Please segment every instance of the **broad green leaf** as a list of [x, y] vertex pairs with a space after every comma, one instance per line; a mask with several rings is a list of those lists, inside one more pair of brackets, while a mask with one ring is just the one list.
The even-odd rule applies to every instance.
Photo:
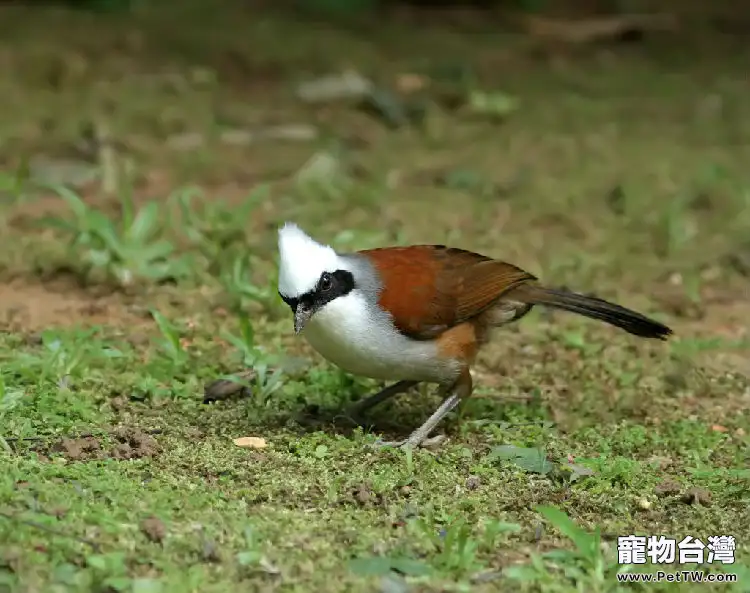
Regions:
[[392, 567], [390, 558], [378, 557], [366, 557], [352, 560], [348, 562], [349, 570], [360, 576], [382, 576], [391, 572]]
[[246, 552], [241, 552], [236, 555], [237, 562], [242, 566], [248, 566], [256, 564], [261, 560], [262, 554], [258, 551], [244, 551]]
[[40, 184], [44, 187], [46, 187], [59, 195], [68, 205], [77, 217], [84, 217], [89, 209], [88, 205], [74, 192], [63, 186], [58, 185]]
[[166, 239], [161, 239], [153, 243], [142, 245], [133, 245], [133, 259], [136, 259], [141, 262], [146, 263], [156, 260], [164, 259], [174, 252], [174, 245]]
[[528, 472], [536, 473], [544, 475], [548, 473], [553, 469], [553, 465], [546, 457], [544, 450], [540, 448], [529, 448], [519, 447], [512, 445], [504, 445], [493, 448], [490, 454], [490, 459], [502, 459], [512, 462]]
[[137, 578], [132, 581], [132, 593], [161, 593], [163, 590], [163, 586], [159, 580], [148, 578]]
[[123, 576], [115, 576], [104, 579], [104, 584], [107, 588], [112, 589], [116, 591], [128, 591], [131, 587], [132, 581], [130, 578]]
[[134, 242], [139, 243], [146, 241], [151, 236], [157, 225], [159, 214], [159, 205], [155, 202], [149, 202], [138, 211], [132, 224], [126, 231], [127, 237]]
[[540, 576], [539, 572], [532, 566], [528, 565], [519, 565], [507, 567], [503, 570], [503, 575], [510, 579], [523, 582], [535, 582]]
[[592, 547], [592, 543], [596, 541], [596, 536], [588, 533], [582, 529], [562, 511], [554, 506], [540, 506], [536, 509], [543, 516], [575, 544], [579, 551], [585, 553], [590, 553]]
[[407, 558], [397, 558], [399, 557], [390, 559], [390, 562], [392, 569], [405, 575], [418, 577], [419, 576], [425, 576], [431, 574], [433, 571], [431, 567], [423, 562], [418, 560]]

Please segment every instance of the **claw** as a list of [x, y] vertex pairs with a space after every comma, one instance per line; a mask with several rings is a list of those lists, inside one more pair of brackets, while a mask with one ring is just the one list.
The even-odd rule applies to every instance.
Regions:
[[378, 439], [375, 443], [371, 444], [373, 448], [394, 448], [403, 447], [407, 442], [406, 440], [398, 441], [383, 441], [382, 439]]
[[422, 442], [420, 446], [426, 448], [432, 448], [437, 447], [441, 445], [449, 440], [447, 435], [442, 434], [426, 439]]

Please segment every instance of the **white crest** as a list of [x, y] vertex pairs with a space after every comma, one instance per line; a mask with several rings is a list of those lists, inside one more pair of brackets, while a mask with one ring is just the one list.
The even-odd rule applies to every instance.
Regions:
[[299, 296], [315, 288], [320, 276], [324, 271], [333, 272], [343, 267], [334, 249], [327, 245], [322, 245], [310, 237], [294, 223], [286, 223], [279, 230], [279, 238], [278, 242], [280, 258], [279, 279], [279, 291], [286, 296], [292, 297]]

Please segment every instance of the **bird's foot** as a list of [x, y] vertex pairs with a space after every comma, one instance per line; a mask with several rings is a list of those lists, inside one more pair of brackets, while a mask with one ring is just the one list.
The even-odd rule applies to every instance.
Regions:
[[408, 438], [400, 441], [384, 441], [380, 439], [373, 444], [373, 448], [399, 448], [403, 449], [420, 447], [425, 448], [433, 448], [442, 444], [448, 440], [447, 435], [436, 435], [435, 437], [427, 438], [419, 442], [413, 440]]
[[403, 447], [407, 444], [407, 440], [395, 441], [383, 441], [382, 439], [378, 439], [378, 440], [370, 446], [377, 449], [388, 448], [399, 448]]

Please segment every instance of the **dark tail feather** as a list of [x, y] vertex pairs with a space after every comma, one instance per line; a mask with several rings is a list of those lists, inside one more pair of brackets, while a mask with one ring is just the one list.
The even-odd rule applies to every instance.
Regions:
[[537, 304], [560, 309], [605, 322], [622, 329], [636, 336], [665, 340], [673, 332], [670, 328], [641, 314], [623, 307], [598, 298], [570, 292], [562, 290], [550, 289], [535, 285], [526, 285], [518, 288], [516, 293], [520, 299], [529, 304]]

